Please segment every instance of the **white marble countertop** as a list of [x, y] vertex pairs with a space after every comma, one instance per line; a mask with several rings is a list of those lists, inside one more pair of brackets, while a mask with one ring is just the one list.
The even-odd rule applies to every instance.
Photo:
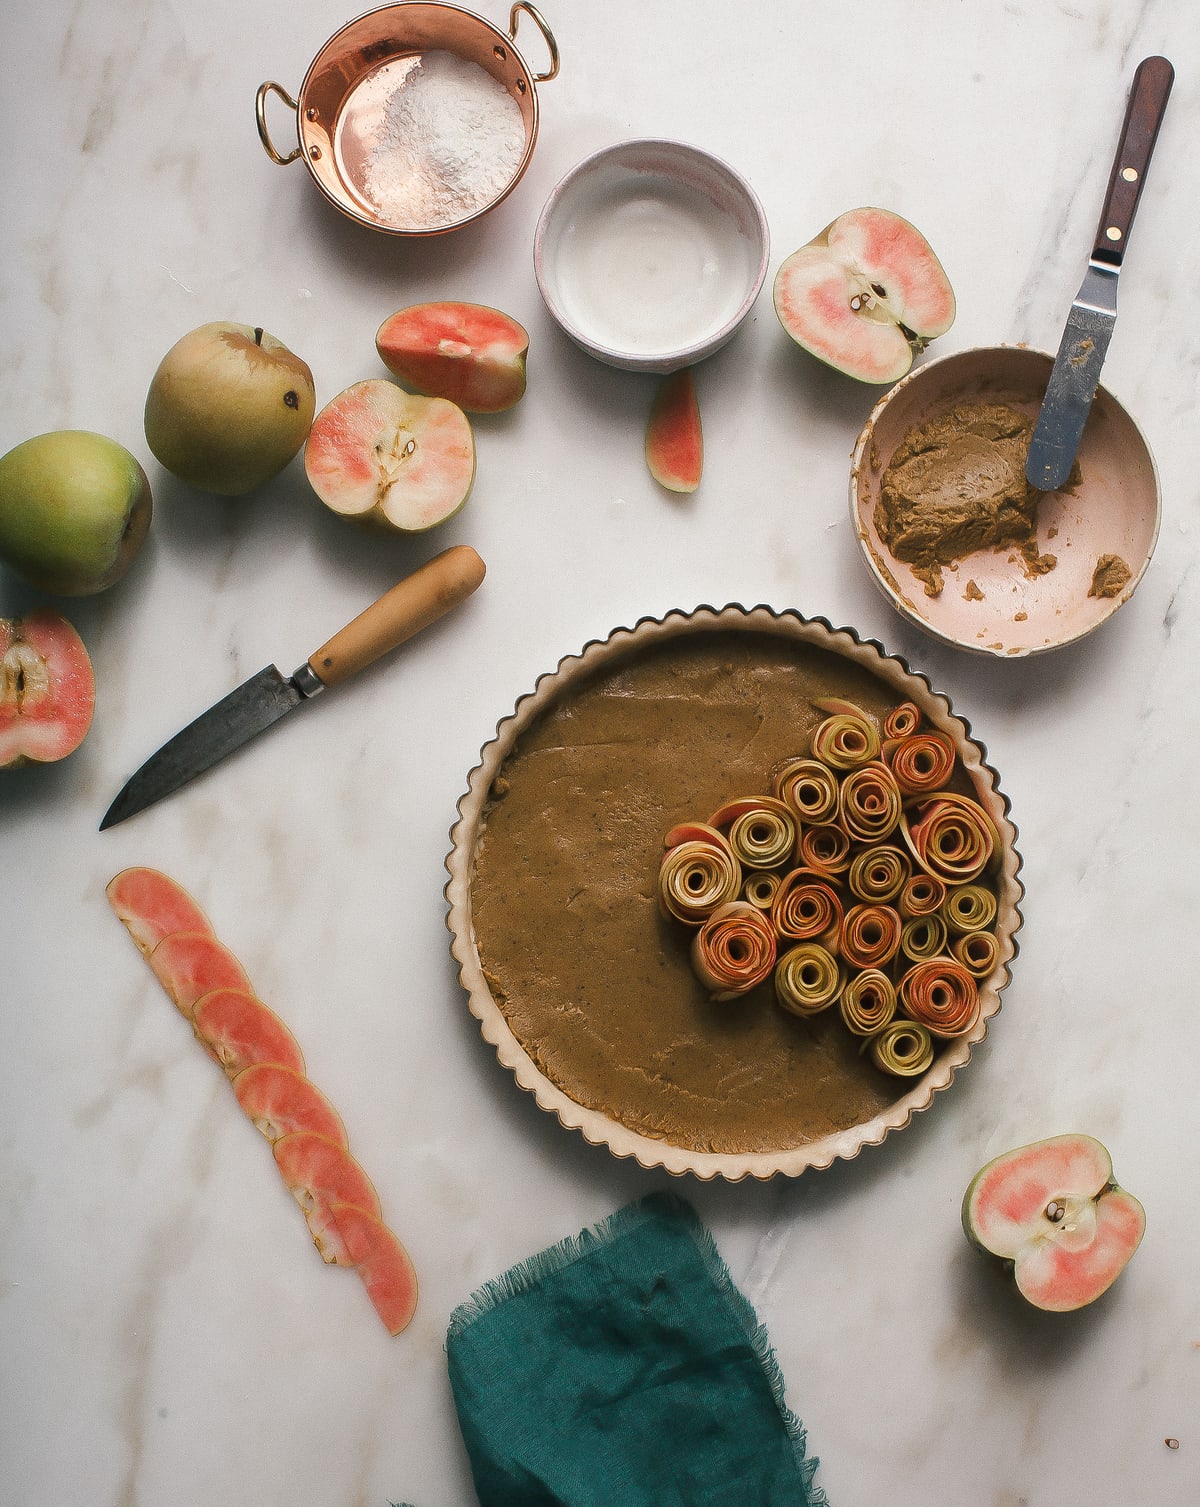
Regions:
[[[1193, 1069], [1200, 1040], [1193, 958], [1200, 818], [1190, 766], [1200, 728], [1197, 444], [1200, 10], [1169, 0], [745, 3], [546, 0], [542, 10], [562, 49], [561, 76], [541, 86], [542, 132], [526, 179], [490, 218], [450, 237], [404, 244], [353, 225], [324, 204], [303, 168], [272, 165], [254, 131], [254, 90], [267, 78], [295, 91], [322, 41], [355, 11], [301, 0], [185, 5], [174, 0], [52, 0], [16, 9], [6, 25], [0, 451], [52, 427], [99, 429], [143, 459], [157, 495], [151, 542], [118, 587], [65, 605], [95, 659], [99, 712], [84, 748], [60, 766], [0, 776], [4, 980], [0, 1013], [0, 1494], [15, 1507], [249, 1505], [466, 1507], [475, 1500], [447, 1384], [443, 1340], [450, 1311], [488, 1277], [670, 1180], [585, 1145], [519, 1091], [479, 1037], [449, 955], [442, 890], [448, 829], [480, 747], [540, 673], [614, 627], [697, 603], [768, 603], [854, 626], [929, 675], [988, 747], [1020, 830], [1026, 918], [1013, 980], [986, 1043], [948, 1095], [880, 1148], [793, 1182], [682, 1185], [768, 1329], [834, 1506], [1181, 1504], [1200, 1501], [1200, 1102]], [[1117, 617], [1074, 648], [1012, 664], [956, 652], [909, 625], [876, 593], [857, 552], [846, 506], [847, 459], [878, 392], [835, 376], [785, 340], [765, 291], [737, 339], [697, 373], [708, 453], [701, 490], [684, 500], [657, 489], [642, 461], [642, 428], [654, 381], [604, 369], [568, 345], [543, 312], [532, 271], [533, 226], [552, 184], [585, 153], [629, 136], [672, 135], [715, 151], [747, 174], [766, 208], [777, 262], [845, 208], [874, 203], [898, 210], [928, 234], [956, 286], [959, 318], [934, 352], [1019, 340], [1052, 350], [1085, 262], [1135, 63], [1161, 51], [1178, 73], [1122, 277], [1121, 312], [1103, 378], [1145, 429], [1162, 477], [1163, 528], [1149, 573]], [[222, 503], [176, 484], [148, 455], [140, 419], [150, 375], [180, 333], [215, 318], [265, 325], [311, 363], [321, 404], [355, 379], [380, 374], [373, 332], [395, 307], [444, 296], [498, 305], [530, 328], [529, 391], [517, 410], [477, 425], [479, 476], [468, 506], [438, 534], [379, 543], [326, 514], [296, 463], [251, 499]], [[421, 1274], [421, 1308], [404, 1336], [388, 1337], [350, 1275], [324, 1269], [258, 1138], [145, 969], [104, 900], [106, 880], [131, 863], [160, 867], [189, 888], [301, 1042]], [[1050, 1320], [1006, 1299], [961, 1237], [958, 1202], [973, 1171], [1000, 1150], [1069, 1128], [1098, 1135], [1149, 1214], [1144, 1246], [1108, 1297], [1085, 1314]], [[103, 835], [96, 823], [125, 776], [168, 734], [264, 663], [296, 664], [394, 579], [459, 540], [476, 546], [489, 568], [479, 595], [423, 638], [185, 792]], [[0, 569], [0, 609], [9, 616], [46, 600]], [[540, 65], [532, 26], [520, 46]]]

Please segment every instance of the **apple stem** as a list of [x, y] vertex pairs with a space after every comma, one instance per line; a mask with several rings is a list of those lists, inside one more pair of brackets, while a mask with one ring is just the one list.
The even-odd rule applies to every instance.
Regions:
[[261, 346], [264, 331], [262, 327], [255, 327], [253, 332], [256, 345]]

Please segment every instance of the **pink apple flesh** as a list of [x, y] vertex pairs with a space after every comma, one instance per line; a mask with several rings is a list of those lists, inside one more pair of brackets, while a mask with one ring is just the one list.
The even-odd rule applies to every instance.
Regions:
[[866, 208], [846, 212], [781, 264], [773, 287], [777, 318], [791, 338], [821, 360], [859, 381], [881, 384], [895, 382], [908, 372], [915, 354], [953, 325], [956, 309], [952, 288], [928, 241], [908, 221], [890, 211]]
[[1086, 1306], [1107, 1291], [1135, 1252], [1145, 1230], [1145, 1213], [1139, 1201], [1114, 1183], [1111, 1159], [1104, 1145], [1088, 1135], [1068, 1134], [1033, 1143], [1000, 1156], [985, 1166], [972, 1181], [963, 1200], [962, 1222], [969, 1239], [982, 1250], [1010, 1264], [1018, 1290], [1034, 1307], [1064, 1313]]
[[90, 658], [78, 633], [65, 617], [50, 609], [38, 609], [20, 618], [0, 619], [0, 769], [56, 762], [79, 748], [91, 726], [95, 703], [95, 678]]
[[330, 1208], [330, 1204], [348, 1204], [363, 1210], [377, 1220], [382, 1216], [377, 1194], [365, 1171], [344, 1146], [314, 1132], [300, 1131], [283, 1136], [273, 1144], [273, 1153], [284, 1182], [303, 1211], [314, 1243], [325, 1262], [340, 1265], [354, 1265]]
[[352, 1205], [333, 1202], [329, 1207], [330, 1216], [351, 1265], [355, 1268], [381, 1320], [392, 1335], [401, 1333], [412, 1320], [417, 1305], [417, 1280], [413, 1264], [404, 1246], [387, 1225], [363, 1209]]
[[253, 992], [249, 979], [237, 958], [210, 932], [176, 932], [163, 938], [148, 955], [148, 961], [155, 975], [182, 1014], [191, 1020], [194, 1007], [201, 997], [218, 988], [229, 988]]
[[343, 1121], [331, 1103], [301, 1070], [273, 1061], [258, 1061], [239, 1070], [232, 1080], [233, 1090], [243, 1110], [263, 1135], [272, 1143], [285, 1135], [300, 1131], [314, 1132], [345, 1147], [348, 1141]]
[[301, 1075], [306, 1070], [303, 1055], [294, 1036], [278, 1015], [248, 990], [223, 987], [206, 993], [194, 1005], [192, 1016], [196, 1036], [231, 1078], [256, 1063], [279, 1064]]
[[700, 483], [703, 465], [703, 443], [701, 417], [691, 368], [684, 368], [667, 376], [661, 381], [651, 406], [645, 437], [645, 452], [648, 468], [654, 480], [669, 490], [680, 493], [693, 493]]
[[143, 867], [131, 867], [118, 873], [106, 886], [106, 895], [115, 913], [125, 926], [141, 952], [147, 954], [167, 936], [180, 932], [213, 934], [207, 917], [189, 893], [161, 871]]
[[380, 327], [375, 341], [381, 360], [401, 381], [420, 394], [448, 399], [467, 412], [492, 413], [512, 408], [525, 393], [528, 334], [519, 323], [494, 308], [470, 303], [438, 302], [410, 306], [390, 316]]
[[335, 514], [402, 532], [422, 532], [447, 520], [465, 503], [473, 484], [476, 458], [472, 427], [460, 407], [442, 398], [411, 394], [386, 379], [370, 379], [353, 385], [324, 407], [314, 422], [305, 447], [305, 471], [316, 494]]

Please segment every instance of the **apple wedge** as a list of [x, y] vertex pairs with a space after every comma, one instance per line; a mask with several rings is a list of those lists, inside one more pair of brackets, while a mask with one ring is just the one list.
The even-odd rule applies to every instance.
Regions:
[[867, 207], [845, 212], [780, 265], [774, 284], [774, 305], [782, 327], [793, 340], [825, 363], [858, 380], [878, 384], [895, 383], [909, 371], [915, 355], [952, 326], [956, 310], [954, 294], [944, 270], [925, 237], [909, 222], [891, 211]]
[[192, 896], [172, 879], [157, 870], [144, 867], [130, 867], [117, 874], [106, 887], [105, 893], [115, 913], [125, 926], [141, 952], [147, 954], [166, 937], [178, 932], [212, 934], [212, 929], [207, 917]]
[[272, 1151], [284, 1182], [303, 1211], [314, 1243], [327, 1264], [354, 1265], [331, 1209], [331, 1204], [350, 1204], [377, 1219], [382, 1218], [378, 1196], [367, 1174], [345, 1147], [317, 1133], [299, 1130], [274, 1141]]
[[310, 483], [320, 500], [337, 515], [404, 533], [422, 532], [446, 521], [465, 503], [473, 485], [476, 461], [474, 439], [469, 420], [457, 405], [445, 399], [409, 393], [386, 379], [368, 379], [348, 387], [321, 410], [312, 426], [305, 446], [304, 465]]
[[660, 383], [650, 409], [645, 438], [645, 456], [651, 476], [666, 489], [680, 493], [693, 493], [700, 483], [703, 465], [703, 438], [700, 412], [691, 368], [683, 368], [665, 377]]
[[377, 330], [376, 345], [381, 360], [404, 384], [421, 394], [447, 399], [469, 413], [496, 413], [513, 407], [525, 393], [529, 335], [517, 321], [491, 307], [461, 302], [433, 302], [410, 306], [391, 315]]
[[305, 1068], [303, 1054], [293, 1034], [276, 1013], [252, 993], [243, 989], [223, 987], [206, 993], [194, 1005], [192, 1017], [196, 1036], [232, 1080], [244, 1069], [258, 1063], [277, 1064], [303, 1075]]
[[242, 1068], [232, 1079], [232, 1087], [242, 1109], [261, 1133], [272, 1143], [289, 1134], [300, 1131], [314, 1132], [347, 1148], [348, 1140], [342, 1119], [331, 1103], [301, 1070], [273, 1061], [258, 1061]]
[[219, 987], [253, 992], [249, 979], [237, 958], [210, 932], [177, 932], [164, 937], [150, 952], [147, 959], [155, 975], [182, 1014], [190, 1020], [197, 1000]]
[[72, 753], [82, 743], [91, 726], [95, 703], [95, 680], [91, 660], [77, 631], [65, 617], [50, 609], [37, 609], [21, 618], [0, 618], [0, 769], [55, 762]]
[[350, 1261], [363, 1283], [370, 1299], [389, 1333], [396, 1335], [403, 1331], [412, 1320], [417, 1305], [417, 1277], [410, 1258], [403, 1245], [387, 1225], [360, 1207], [335, 1202], [329, 1205], [330, 1215]]
[[992, 1160], [978, 1172], [967, 1189], [962, 1206], [962, 1223], [967, 1236], [978, 1248], [1009, 1265], [1019, 1291], [1035, 1308], [1064, 1313], [1084, 1307], [1107, 1291], [1137, 1249], [1146, 1227], [1141, 1202], [1115, 1184], [1110, 1154], [1099, 1141], [1078, 1133], [1053, 1137], [1015, 1149]]

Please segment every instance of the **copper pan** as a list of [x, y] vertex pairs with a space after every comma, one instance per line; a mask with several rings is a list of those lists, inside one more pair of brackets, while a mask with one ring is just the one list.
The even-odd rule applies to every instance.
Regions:
[[[309, 67], [296, 98], [276, 81], [265, 81], [257, 90], [256, 115], [260, 139], [271, 161], [284, 166], [302, 158], [318, 188], [337, 209], [362, 225], [400, 236], [440, 234], [475, 221], [507, 197], [527, 169], [536, 141], [539, 119], [537, 85], [557, 76], [560, 57], [555, 39], [536, 7], [522, 0], [511, 7], [507, 34], [476, 14], [448, 4], [407, 2], [374, 9], [347, 23], [324, 44]], [[524, 150], [514, 171], [500, 190], [449, 223], [404, 223], [377, 202], [368, 184], [367, 165], [373, 136], [397, 75], [407, 61], [440, 50], [478, 65], [499, 82], [519, 107], [524, 127]], [[273, 145], [266, 118], [267, 99], [273, 93], [296, 115], [297, 145], [285, 154]], [[521, 13], [527, 14], [542, 36], [550, 55], [547, 69], [533, 74], [514, 44]]]

